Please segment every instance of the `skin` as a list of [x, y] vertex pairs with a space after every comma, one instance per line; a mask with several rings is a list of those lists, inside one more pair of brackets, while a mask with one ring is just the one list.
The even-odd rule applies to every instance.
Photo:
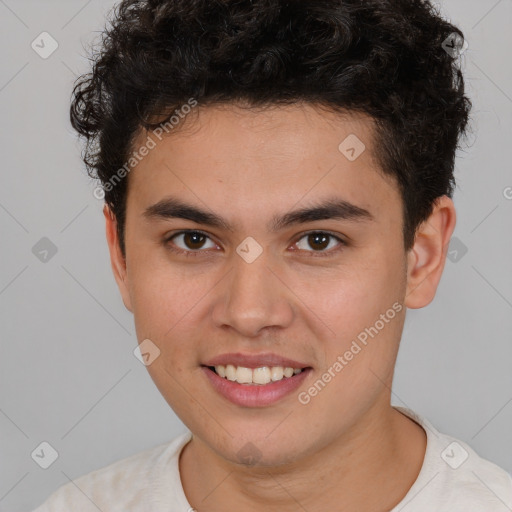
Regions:
[[[105, 207], [106, 230], [113, 271], [126, 308], [133, 312], [138, 340], [151, 339], [162, 352], [147, 369], [164, 398], [194, 435], [180, 456], [180, 474], [187, 499], [197, 511], [245, 510], [316, 511], [325, 510], [386, 512], [399, 503], [417, 478], [425, 455], [426, 435], [420, 426], [390, 406], [392, 377], [407, 308], [421, 308], [432, 302], [445, 265], [446, 249], [456, 222], [454, 203], [446, 196], [439, 198], [429, 219], [419, 227], [413, 249], [405, 253], [402, 235], [402, 201], [395, 181], [381, 172], [372, 152], [373, 120], [361, 115], [327, 113], [310, 104], [249, 110], [232, 105], [197, 107], [174, 133], [164, 138], [129, 174], [126, 226], [126, 260], [120, 252], [114, 215]], [[249, 408], [232, 404], [214, 390], [199, 366], [208, 359], [227, 352], [257, 353], [272, 352], [304, 362], [314, 369], [299, 389], [270, 407]], [[266, 229], [271, 217], [334, 195], [370, 211], [374, 221], [318, 220], [272, 232]], [[350, 346], [359, 333], [376, 322], [397, 301], [404, 307], [306, 406], [298, 402], [297, 393], [308, 389]], [[170, 194], [221, 216], [234, 225], [232, 230], [206, 227], [184, 219], [147, 220], [142, 211]], [[249, 265], [236, 253], [236, 247], [249, 235], [263, 247], [263, 253]], [[352, 163], [337, 148], [350, 133], [365, 143], [367, 149]], [[323, 249], [303, 235], [310, 230], [329, 231], [348, 242], [344, 247], [332, 237]], [[254, 465], [243, 465], [237, 452], [249, 442], [259, 449], [260, 457]], [[167, 243], [164, 238], [185, 229], [206, 231], [203, 245], [180, 235]], [[178, 249], [200, 252], [188, 257], [170, 252], [172, 244]], [[142, 133], [134, 146], [145, 141], [148, 133]]]

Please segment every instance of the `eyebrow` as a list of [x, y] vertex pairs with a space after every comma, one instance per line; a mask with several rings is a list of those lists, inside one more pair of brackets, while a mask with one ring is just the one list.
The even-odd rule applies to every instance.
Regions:
[[[274, 216], [267, 226], [269, 231], [275, 232], [290, 226], [321, 220], [334, 219], [352, 221], [375, 221], [374, 216], [367, 210], [340, 198], [327, 198], [312, 206], [306, 207], [288, 212], [280, 216]], [[224, 229], [231, 232], [235, 228], [225, 219], [214, 213], [202, 209], [194, 205], [186, 203], [176, 197], [167, 197], [146, 208], [143, 213], [143, 217], [149, 220], [165, 220], [175, 218], [188, 220], [211, 227]]]

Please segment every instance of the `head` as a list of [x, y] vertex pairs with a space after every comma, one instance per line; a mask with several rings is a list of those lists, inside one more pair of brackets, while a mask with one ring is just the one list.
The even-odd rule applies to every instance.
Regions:
[[[470, 106], [456, 59], [443, 49], [443, 40], [460, 30], [443, 20], [428, 2], [416, 0], [333, 1], [238, 1], [132, 0], [119, 3], [94, 60], [93, 70], [76, 84], [71, 110], [72, 125], [87, 141], [84, 158], [91, 176], [99, 179], [105, 191], [105, 216], [112, 266], [125, 306], [133, 313], [139, 343], [148, 338], [161, 352], [147, 368], [168, 403], [200, 440], [226, 459], [236, 461], [238, 452], [247, 441], [263, 449], [262, 463], [277, 464], [317, 452], [348, 431], [362, 416], [386, 403], [407, 308], [421, 308], [432, 301], [444, 267], [445, 249], [455, 225], [453, 168], [458, 141], [466, 128]], [[210, 383], [205, 364], [226, 353], [258, 354], [272, 353], [295, 360], [308, 369], [297, 391], [267, 406], [236, 405], [218, 394]], [[286, 427], [267, 435], [289, 411], [294, 413]]]

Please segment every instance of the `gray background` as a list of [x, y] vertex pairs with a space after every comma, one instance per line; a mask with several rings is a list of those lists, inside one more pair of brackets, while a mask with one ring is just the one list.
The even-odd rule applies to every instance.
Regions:
[[[83, 46], [96, 37], [113, 2], [101, 0], [32, 1], [0, 0], [1, 67], [0, 71], [1, 145], [0, 221], [1, 231], [0, 301], [0, 511], [17, 512], [34, 508], [58, 487], [72, 479], [127, 456], [170, 439], [185, 430], [153, 384], [144, 366], [132, 355], [137, 343], [131, 314], [125, 310], [111, 272], [105, 236], [101, 202], [93, 197], [94, 182], [88, 179], [80, 159], [80, 147], [68, 122], [69, 95], [76, 75], [89, 70]], [[413, 409], [429, 418], [439, 429], [469, 443], [480, 454], [512, 472], [512, 270], [512, 200], [510, 150], [512, 138], [512, 74], [510, 63], [512, 8], [511, 0], [451, 0], [441, 3], [445, 15], [464, 30], [469, 46], [462, 59], [470, 96], [474, 102], [472, 135], [457, 161], [458, 185], [454, 200], [458, 211], [456, 261], [448, 261], [435, 301], [423, 310], [409, 310], [396, 372], [393, 402]], [[46, 471], [38, 466], [30, 455], [43, 440], [49, 442], [60, 455]], [[31, 47], [31, 43], [42, 31], [48, 31], [60, 46], [48, 59], [42, 59]], [[45, 236], [57, 247], [57, 253], [42, 263], [31, 250]]]

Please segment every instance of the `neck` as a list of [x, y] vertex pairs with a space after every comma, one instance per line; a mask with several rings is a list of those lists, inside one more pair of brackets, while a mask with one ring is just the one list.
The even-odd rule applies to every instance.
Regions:
[[354, 512], [362, 510], [389, 511], [401, 501], [418, 476], [425, 455], [426, 435], [420, 426], [391, 407], [389, 403], [371, 408], [358, 422], [323, 449], [290, 464], [271, 467], [254, 466], [245, 467], [222, 458], [196, 437], [183, 449], [180, 459], [180, 472], [185, 493], [190, 504], [199, 512], [216, 512], [230, 508], [252, 512], [261, 511], [262, 507], [288, 512], [302, 508], [310, 512], [324, 511], [328, 508], [342, 512]]

